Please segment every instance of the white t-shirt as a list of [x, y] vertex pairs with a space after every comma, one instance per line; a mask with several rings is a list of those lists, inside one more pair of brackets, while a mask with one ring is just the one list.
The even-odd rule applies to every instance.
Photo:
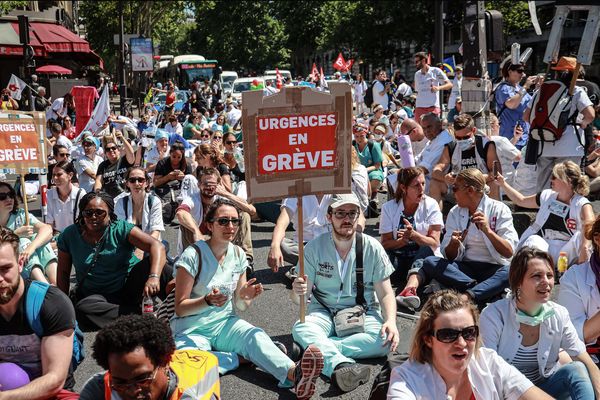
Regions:
[[430, 87], [442, 85], [449, 80], [446, 75], [440, 68], [429, 66], [428, 72], [422, 73], [420, 69], [415, 72], [415, 89], [417, 93], [416, 103], [416, 107], [422, 108], [431, 107], [440, 107], [439, 96], [439, 92], [432, 92]]
[[[329, 232], [328, 223], [326, 217], [328, 207], [331, 201], [331, 195], [324, 195], [319, 203], [315, 195], [303, 196], [303, 241], [307, 242], [324, 233]], [[291, 223], [296, 230], [298, 226], [297, 213], [297, 198], [287, 198], [282, 201], [281, 207], [286, 207], [289, 211], [291, 215]], [[294, 240], [297, 241], [297, 232], [294, 232]]]
[[242, 113], [241, 110], [238, 109], [234, 107], [228, 112], [227, 113], [227, 117], [226, 115], [227, 122], [230, 127], [234, 127], [237, 123], [241, 117]]
[[456, 75], [453, 80], [453, 85], [450, 96], [448, 102], [448, 110], [455, 108], [456, 100], [457, 97], [461, 96], [461, 95], [462, 82], [463, 78], [461, 74], [460, 80]]
[[373, 92], [373, 104], [377, 103], [381, 105], [382, 105], [384, 110], [388, 110], [388, 95], [389, 94], [385, 93], [382, 95], [378, 94], [386, 89], [384, 85], [381, 81], [377, 80], [376, 79], [375, 83], [372, 88]]
[[47, 207], [48, 211], [46, 223], [52, 225], [55, 230], [61, 232], [67, 227], [73, 224], [79, 213], [79, 209], [78, 204], [86, 193], [86, 191], [80, 187], [72, 186], [71, 193], [64, 203], [58, 196], [58, 191], [56, 187], [49, 189], [47, 193]]
[[85, 156], [79, 158], [75, 164], [76, 171], [78, 175], [79, 185], [87, 192], [93, 191], [95, 179], [90, 177], [87, 173], [84, 172], [85, 170], [90, 169], [96, 174], [98, 167], [103, 160], [100, 156], [94, 155], [93, 161]]
[[163, 158], [168, 157], [170, 150], [170, 146], [167, 146], [166, 152], [164, 153], [163, 157], [161, 157], [158, 151], [157, 146], [153, 146], [149, 151], [145, 152], [144, 157], [144, 161], [146, 166], [150, 164], [155, 164]]
[[[583, 157], [584, 153], [583, 147], [580, 143], [584, 143], [584, 139], [583, 135], [584, 131], [580, 128], [577, 129], [577, 134], [580, 138], [578, 141], [573, 125], [568, 125], [560, 139], [554, 143], [544, 142], [541, 157]], [[585, 108], [593, 105], [583, 88], [578, 86], [575, 86], [569, 114], [572, 115], [577, 111], [581, 112]], [[528, 106], [530, 110], [533, 100], [533, 96]]]
[[363, 82], [355, 82], [353, 86], [354, 86], [354, 95], [357, 100], [362, 101], [366, 91], [367, 87], [367, 85], [365, 81], [361, 81]]
[[164, 128], [169, 134], [176, 134], [183, 135], [183, 128], [182, 126], [178, 121], [175, 127], [173, 127], [171, 123], [167, 123]]
[[411, 87], [406, 82], [402, 82], [398, 87], [395, 93], [395, 96], [402, 95], [403, 97], [407, 97], [411, 96], [413, 92]]
[[[140, 224], [142, 231], [150, 235], [154, 231], [159, 231], [161, 232], [165, 230], [162, 215], [162, 202], [156, 195], [149, 193], [145, 193], [142, 214], [142, 220]], [[123, 192], [114, 199], [115, 206], [114, 211], [118, 218], [128, 222], [133, 223], [133, 207], [131, 195], [129, 192]], [[127, 215], [125, 212], [125, 202], [127, 202]], [[152, 195], [152, 199], [148, 198]]]
[[442, 154], [445, 145], [453, 141], [453, 138], [447, 130], [443, 130], [432, 140], [428, 142], [421, 153], [417, 155], [416, 163], [418, 167], [419, 166], [426, 168], [430, 175], [432, 172], [434, 167], [438, 162]]

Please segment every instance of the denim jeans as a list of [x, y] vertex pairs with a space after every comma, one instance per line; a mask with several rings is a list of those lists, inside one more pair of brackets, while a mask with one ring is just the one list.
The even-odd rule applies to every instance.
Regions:
[[423, 261], [423, 265], [419, 272], [422, 282], [428, 282], [432, 279], [436, 280], [441, 284], [446, 287], [454, 289], [460, 292], [468, 292], [476, 303], [480, 303], [503, 292], [504, 289], [508, 287], [508, 279], [509, 265], [504, 266], [488, 263], [472, 261], [457, 261], [453, 262], [443, 258], [433, 256], [427, 258]]
[[551, 376], [542, 383], [537, 386], [545, 392], [556, 399], [568, 399], [569, 397], [573, 400], [595, 399], [595, 395], [587, 369], [583, 363], [578, 361], [574, 361], [561, 367]]
[[415, 257], [401, 257], [396, 255], [393, 250], [387, 250], [386, 252], [395, 270], [393, 274], [389, 277], [393, 285], [398, 286], [401, 282], [405, 282], [408, 276], [417, 272], [421, 269], [424, 259], [434, 255], [433, 250], [428, 246], [419, 246], [419, 248], [414, 256]]

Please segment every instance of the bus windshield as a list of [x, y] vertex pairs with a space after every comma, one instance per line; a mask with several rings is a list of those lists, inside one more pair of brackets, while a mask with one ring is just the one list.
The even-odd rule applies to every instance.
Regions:
[[206, 80], [211, 81], [213, 77], [213, 67], [207, 68], [184, 68], [190, 65], [181, 65], [182, 75], [183, 80], [187, 80], [186, 85], [196, 81], [204, 82]]

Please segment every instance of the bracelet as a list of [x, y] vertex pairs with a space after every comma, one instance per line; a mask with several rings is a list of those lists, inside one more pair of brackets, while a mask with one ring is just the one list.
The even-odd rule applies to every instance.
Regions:
[[522, 98], [527, 92], [525, 88], [522, 88], [518, 93], [520, 95], [521, 95]]
[[148, 277], [151, 278], [159, 278], [159, 275], [155, 273], [150, 273]]
[[207, 305], [209, 306], [213, 306], [212, 302], [209, 300], [208, 296], [204, 296], [204, 299]]

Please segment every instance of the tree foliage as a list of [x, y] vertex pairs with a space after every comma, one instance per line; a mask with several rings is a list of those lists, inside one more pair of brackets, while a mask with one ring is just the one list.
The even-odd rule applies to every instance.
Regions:
[[6, 15], [7, 14], [14, 9], [26, 7], [28, 5], [28, 1], [20, 1], [14, 0], [16, 1], [0, 1], [0, 16]]
[[505, 37], [528, 28], [532, 27], [527, 1], [503, 0], [491, 0], [486, 2], [486, 8], [500, 11], [503, 16], [503, 32]]

